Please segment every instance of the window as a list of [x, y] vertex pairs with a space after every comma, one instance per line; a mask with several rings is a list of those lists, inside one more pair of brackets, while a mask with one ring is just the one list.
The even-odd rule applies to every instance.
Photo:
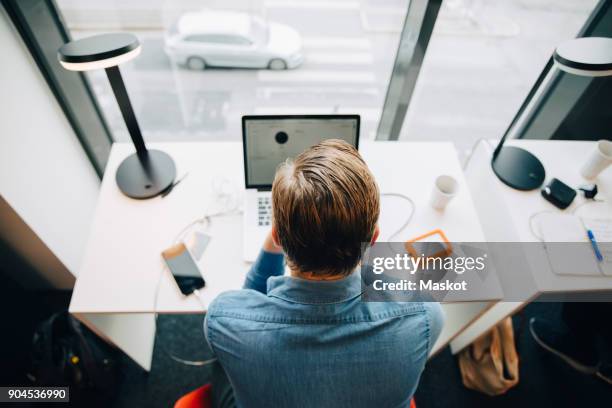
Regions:
[[[409, 0], [252, 0], [205, 0], [197, 2], [190, 0], [124, 2], [117, 0], [55, 0], [73, 39], [77, 39], [97, 33], [127, 31], [139, 36], [143, 52], [135, 59], [120, 66], [129, 94], [146, 141], [237, 141], [241, 139], [241, 116], [251, 114], [287, 114], [356, 113], [362, 116], [361, 133], [362, 140], [375, 138]], [[201, 40], [200, 34], [215, 34], [212, 25], [219, 25], [219, 34], [236, 34], [231, 37], [215, 38], [216, 42], [247, 45], [247, 37], [256, 46], [245, 48], [245, 53], [218, 53], [214, 55], [189, 55], [178, 48], [173, 52], [169, 39], [185, 27], [176, 23], [185, 15], [202, 12], [212, 18], [206, 33], [183, 33]], [[126, 142], [129, 138], [104, 72], [94, 71], [87, 74], [115, 139]], [[205, 69], [190, 69], [186, 60], [191, 56], [202, 58], [192, 67], [201, 68], [204, 60]], [[226, 28], [227, 21], [239, 21], [239, 25], [232, 23]]]
[[223, 42], [227, 44], [240, 45], [250, 45], [251, 41], [246, 38], [239, 36], [225, 35], [227, 36], [220, 36], [221, 40], [220, 42]]
[[[515, 125], [509, 129], [508, 136], [513, 137], [531, 139], [586, 140], [612, 139], [612, 77], [593, 78], [568, 74], [558, 70], [549, 63], [541, 76], [541, 81], [535, 85], [532, 93], [515, 119]], [[579, 36], [590, 37], [588, 36], [612, 37], [612, 2], [601, 1], [581, 31]]]
[[206, 35], [189, 35], [185, 37], [185, 41], [194, 42], [200, 42], [204, 43], [211, 42], [216, 42], [214, 36]]
[[541, 72], [545, 67], [558, 43], [576, 36], [597, 5], [597, 0], [444, 0], [441, 6], [399, 137], [405, 140], [452, 140], [461, 152], [468, 150], [478, 138], [501, 138]]
[[249, 45], [251, 44], [250, 40], [239, 36], [225, 35], [205, 34], [200, 35], [190, 35], [185, 38], [185, 41], [206, 43], [224, 45]]
[[[211, 0], [195, 3], [191, 0], [144, 2], [57, 0], [58, 7], [74, 39], [101, 32], [128, 31], [138, 35], [143, 47], [141, 56], [120, 66], [146, 141], [186, 141], [241, 140], [241, 116], [249, 114], [287, 114], [356, 113], [361, 115], [361, 139], [450, 140], [462, 151], [467, 151], [478, 138], [501, 138], [549, 60], [554, 47], [563, 40], [576, 36], [598, 4], [597, 0], [347, 0], [253, 0]], [[127, 141], [128, 135], [103, 70], [86, 73], [115, 140]], [[251, 39], [256, 46], [245, 48], [245, 52], [235, 52], [236, 47], [214, 47], [197, 53], [186, 41], [176, 42], [182, 18], [188, 18], [192, 27], [202, 26], [202, 19], [206, 19], [207, 34], [190, 34], [189, 40], [213, 40], [218, 44], [244, 44]]]

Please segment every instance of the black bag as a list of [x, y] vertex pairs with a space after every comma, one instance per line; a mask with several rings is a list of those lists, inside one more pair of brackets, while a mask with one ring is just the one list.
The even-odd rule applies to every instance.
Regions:
[[118, 383], [117, 356], [116, 351], [90, 331], [68, 313], [64, 311], [54, 315], [39, 325], [33, 336], [32, 353], [32, 369], [29, 376], [35, 386], [69, 386], [70, 401], [76, 403], [94, 402], [101, 403], [114, 395]]

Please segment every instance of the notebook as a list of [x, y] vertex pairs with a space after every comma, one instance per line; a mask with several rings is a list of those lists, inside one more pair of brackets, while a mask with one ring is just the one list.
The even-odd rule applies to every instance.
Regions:
[[[572, 214], [552, 214], [545, 213], [537, 217], [539, 231], [544, 241], [549, 262], [554, 273], [561, 275], [586, 276], [612, 276], [612, 219], [600, 219], [579, 217]], [[602, 263], [598, 261], [587, 235], [587, 228], [591, 230], [594, 235], [604, 259]]]

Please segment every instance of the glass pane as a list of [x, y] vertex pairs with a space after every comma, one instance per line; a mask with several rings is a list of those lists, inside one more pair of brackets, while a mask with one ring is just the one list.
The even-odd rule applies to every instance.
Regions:
[[[125, 31], [137, 34], [143, 46], [141, 56], [120, 66], [146, 141], [223, 140], [241, 140], [241, 116], [249, 114], [293, 114], [334, 113], [361, 114], [361, 139], [373, 138], [376, 132], [404, 18], [410, 0], [210, 0], [206, 1], [186, 0], [119, 1], [97, 0], [56, 0], [74, 39], [98, 33]], [[96, 71], [88, 73], [116, 140], [130, 140], [104, 72]], [[223, 36], [225, 42], [233, 42], [224, 49], [222, 44], [215, 44], [216, 49], [207, 49], [205, 42], [190, 41], [193, 37]], [[248, 45], [243, 52], [236, 52], [238, 43]]]
[[441, 7], [399, 139], [445, 140], [454, 142], [461, 152], [469, 150], [474, 142], [480, 138], [497, 139], [502, 136], [552, 54], [557, 44], [567, 39], [575, 37], [596, 5], [598, 0], [445, 0]]
[[[548, 75], [549, 80], [543, 83], [541, 96], [535, 97], [532, 105], [533, 109], [526, 112], [524, 116], [528, 118], [522, 126], [517, 126], [513, 131], [515, 137], [531, 139], [584, 140], [612, 139], [612, 77], [590, 77], [573, 75], [554, 69]], [[583, 36], [612, 37], [612, 4], [608, 3], [600, 8]]]

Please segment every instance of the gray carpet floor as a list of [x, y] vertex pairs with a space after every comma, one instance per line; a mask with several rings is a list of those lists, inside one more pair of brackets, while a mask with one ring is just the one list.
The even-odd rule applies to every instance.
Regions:
[[[560, 305], [555, 303], [533, 303], [514, 319], [517, 347], [520, 354], [520, 383], [503, 396], [491, 397], [466, 389], [462, 384], [456, 357], [447, 349], [437, 355], [429, 362], [423, 375], [415, 399], [419, 408], [476, 407], [514, 408], [543, 407], [569, 408], [584, 407], [612, 407], [612, 387], [599, 379], [579, 374], [547, 353], [543, 352], [530, 336], [526, 323], [531, 316], [541, 316], [554, 320], [559, 320]], [[210, 367], [191, 367], [178, 363], [170, 357], [169, 352], [183, 359], [204, 360], [211, 356], [202, 334], [202, 316], [160, 316], [152, 369], [147, 375], [129, 361], [125, 361], [124, 376], [121, 389], [115, 402], [116, 407], [133, 407], [137, 405], [148, 407], [170, 407], [179, 396], [209, 381]]]
[[[516, 408], [543, 407], [567, 408], [586, 407], [612, 407], [612, 387], [599, 379], [577, 373], [562, 362], [541, 350], [533, 341], [525, 324], [531, 316], [541, 316], [555, 321], [559, 321], [560, 305], [555, 303], [533, 303], [514, 319], [517, 346], [520, 356], [520, 383], [506, 394], [498, 397], [491, 397], [466, 389], [462, 384], [456, 358], [447, 348], [430, 360], [421, 379], [415, 398], [418, 408], [474, 407]], [[159, 318], [151, 373], [146, 373], [127, 357], [120, 354], [120, 383], [114, 399], [101, 405], [121, 408], [146, 407], [171, 407], [179, 397], [209, 381], [211, 368], [185, 365], [176, 361], [172, 356], [187, 360], [205, 360], [212, 357], [204, 339], [202, 329], [203, 315], [166, 315]], [[37, 324], [55, 311], [67, 309], [71, 292], [30, 293], [20, 290], [18, 286], [2, 278], [0, 273], [0, 317], [3, 323], [0, 339], [0, 385], [27, 384], [30, 345], [33, 331]], [[23, 408], [27, 404], [17, 404]]]

